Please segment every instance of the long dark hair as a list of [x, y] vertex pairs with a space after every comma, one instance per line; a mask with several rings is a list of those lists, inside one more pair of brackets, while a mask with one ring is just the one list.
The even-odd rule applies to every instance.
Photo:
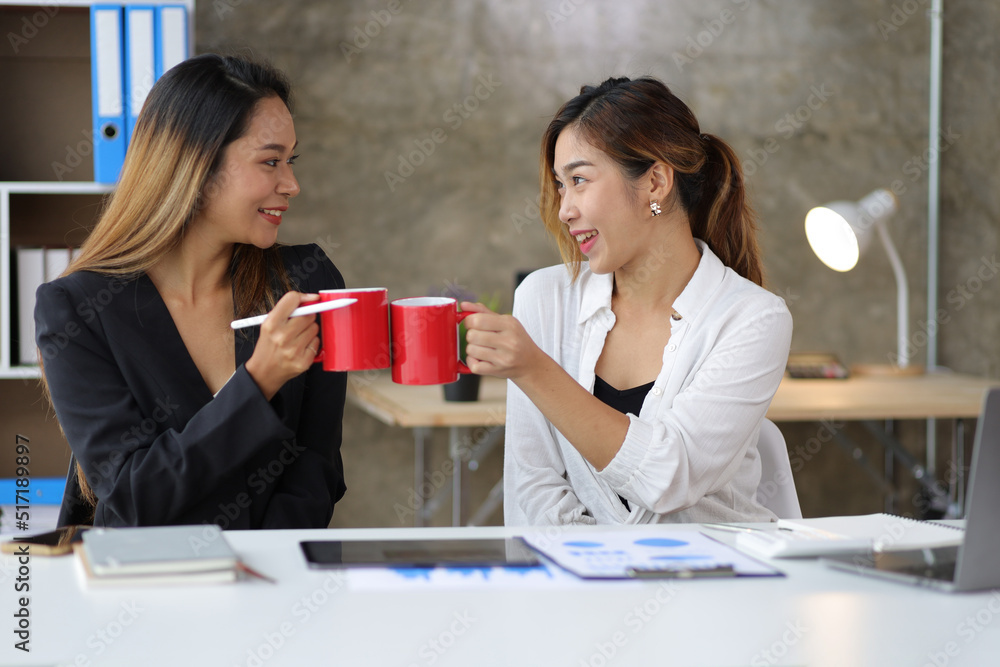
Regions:
[[[136, 277], [149, 269], [180, 243], [188, 222], [212, 189], [225, 186], [226, 173], [219, 173], [225, 147], [245, 135], [259, 100], [276, 96], [291, 110], [290, 85], [282, 73], [267, 63], [240, 57], [205, 54], [183, 61], [164, 74], [151, 88], [135, 127], [115, 190], [109, 197], [100, 218], [66, 273], [86, 270], [126, 278]], [[270, 311], [281, 292], [292, 288], [277, 247], [261, 249], [245, 244], [235, 245], [231, 266], [235, 317], [243, 317]], [[81, 465], [77, 462], [76, 473], [82, 497], [93, 506], [97, 503]], [[43, 389], [48, 396], [41, 355]]]
[[701, 132], [695, 115], [665, 84], [653, 78], [609, 78], [598, 86], [583, 86], [579, 95], [563, 104], [542, 137], [540, 168], [543, 222], [558, 243], [563, 259], [577, 276], [583, 257], [576, 242], [558, 218], [559, 198], [553, 177], [555, 145], [561, 131], [570, 126], [581, 133], [581, 138], [606, 154], [618, 165], [627, 180], [634, 181], [645, 175], [658, 160], [674, 168], [676, 186], [664, 208], [680, 205], [687, 214], [693, 235], [705, 242], [724, 264], [760, 286], [764, 281], [757, 236], [756, 216], [747, 198], [740, 161], [732, 148], [720, 138]]

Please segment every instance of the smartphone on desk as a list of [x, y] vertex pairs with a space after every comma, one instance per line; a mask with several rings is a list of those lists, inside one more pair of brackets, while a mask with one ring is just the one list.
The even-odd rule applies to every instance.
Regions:
[[51, 531], [29, 536], [15, 537], [11, 540], [0, 543], [0, 552], [11, 554], [23, 554], [22, 547], [28, 546], [28, 555], [56, 556], [70, 553], [74, 545], [82, 541], [82, 535], [90, 526], [73, 525], [64, 527]]

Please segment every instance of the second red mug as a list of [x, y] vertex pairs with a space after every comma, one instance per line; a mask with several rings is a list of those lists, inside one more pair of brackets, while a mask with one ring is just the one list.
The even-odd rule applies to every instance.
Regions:
[[391, 301], [392, 367], [392, 380], [398, 384], [419, 385], [444, 384], [455, 382], [461, 374], [471, 373], [467, 366], [458, 359], [458, 325], [470, 312], [458, 312], [456, 299], [442, 297], [413, 297]]

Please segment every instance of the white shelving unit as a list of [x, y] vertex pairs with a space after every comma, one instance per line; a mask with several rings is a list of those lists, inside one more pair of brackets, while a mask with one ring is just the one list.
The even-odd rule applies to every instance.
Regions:
[[[4, 332], [4, 343], [0, 348], [0, 379], [25, 378], [36, 378], [40, 376], [38, 367], [33, 365], [23, 366], [13, 364], [11, 340], [13, 336], [12, 291], [13, 280], [12, 253], [12, 242], [11, 197], [18, 195], [42, 195], [54, 197], [70, 195], [89, 195], [102, 196], [111, 191], [112, 186], [90, 182], [0, 182], [0, 288], [0, 331]], [[70, 222], [66, 221], [69, 229]]]
[[[12, 344], [17, 326], [14, 305], [14, 278], [13, 253], [18, 246], [76, 246], [82, 241], [95, 221], [103, 198], [114, 186], [93, 182], [92, 138], [91, 85], [90, 6], [98, 3], [87, 0], [27, 0], [19, 2], [0, 2], [0, 34], [6, 35], [12, 46], [0, 52], [0, 88], [13, 92], [17, 102], [0, 106], [0, 142], [11, 159], [0, 161], [0, 380], [39, 378], [40, 372], [36, 365], [20, 365]], [[187, 8], [188, 54], [194, 53], [194, 0], [146, 0], [142, 2], [105, 2], [100, 4], [177, 5]]]

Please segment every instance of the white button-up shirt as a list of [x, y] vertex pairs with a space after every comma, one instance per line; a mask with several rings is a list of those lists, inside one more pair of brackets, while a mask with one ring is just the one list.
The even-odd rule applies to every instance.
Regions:
[[[783, 374], [790, 346], [792, 319], [783, 300], [728, 269], [702, 241], [697, 241], [702, 256], [697, 270], [673, 306], [681, 319], [672, 319], [669, 343], [663, 351], [662, 367], [637, 416], [629, 413], [630, 426], [619, 451], [605, 468], [597, 472], [512, 382], [508, 382], [504, 464], [505, 518], [506, 525], [748, 521], [771, 521], [776, 517], [755, 500], [762, 471], [757, 446], [759, 428]], [[593, 392], [596, 364], [616, 317], [611, 309], [613, 274], [596, 275], [585, 262], [575, 283], [562, 264], [537, 271], [526, 277], [516, 292], [513, 313], [537, 345], [585, 388]], [[618, 496], [628, 499], [631, 510], [627, 510]]]

